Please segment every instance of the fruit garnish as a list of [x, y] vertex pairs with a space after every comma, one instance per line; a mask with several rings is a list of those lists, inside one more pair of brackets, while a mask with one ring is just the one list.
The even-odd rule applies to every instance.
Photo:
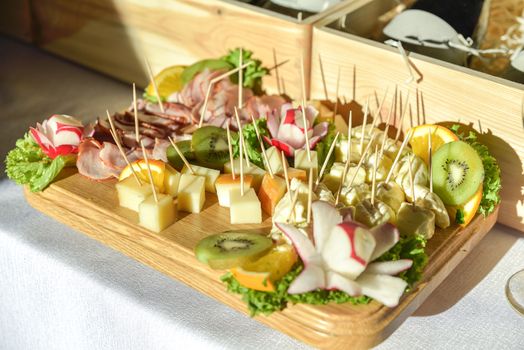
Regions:
[[484, 175], [484, 170], [482, 161], [477, 152], [468, 144], [462, 141], [455, 141], [443, 145], [434, 154], [432, 158], [433, 165], [432, 169], [433, 177], [433, 187], [434, 191], [442, 200], [447, 205], [460, 205], [466, 202], [477, 192], [483, 181]]
[[[182, 159], [171, 144], [166, 151], [166, 156], [170, 165], [176, 170], [181, 171], [184, 166], [184, 163]], [[182, 141], [175, 142], [177, 146], [186, 159], [192, 163], [195, 158], [194, 152], [192, 151], [191, 144], [191, 140], [186, 140]]]
[[414, 128], [409, 142], [414, 154], [422, 158], [427, 165], [429, 163], [428, 142], [428, 133], [431, 132], [432, 150], [433, 154], [444, 144], [458, 140], [457, 135], [447, 128], [443, 126], [427, 124], [425, 125], [421, 125]]
[[196, 130], [193, 134], [191, 142], [191, 148], [198, 163], [202, 166], [218, 170], [222, 170], [224, 165], [229, 159], [229, 152], [227, 140], [227, 134], [224, 128], [213, 126], [205, 126]]
[[245, 287], [261, 291], [275, 291], [274, 282], [279, 280], [291, 270], [297, 260], [297, 256], [295, 250], [290, 245], [282, 245], [274, 248], [268, 253], [256, 261], [247, 263], [242, 267], [232, 268], [231, 272], [238, 282]]
[[[153, 179], [153, 183], [159, 192], [163, 192], [164, 188], [164, 179], [166, 164], [159, 160], [150, 159], [149, 164], [151, 172]], [[143, 159], [131, 163], [135, 172], [141, 179], [147, 183], [149, 183], [149, 177], [146, 163]], [[130, 166], [128, 164], [122, 171], [119, 176], [119, 181], [121, 181], [128, 177], [132, 175], [132, 171]]]
[[447, 208], [450, 218], [463, 227], [467, 226], [476, 215], [482, 199], [483, 195], [483, 186], [480, 186], [476, 193], [470, 198], [467, 202], [460, 206], [454, 206], [456, 207], [448, 206]]
[[209, 265], [212, 269], [229, 269], [243, 266], [247, 263], [256, 260], [270, 250], [273, 245], [272, 239], [260, 234], [245, 232], [226, 232], [209, 236], [201, 240], [197, 245], [195, 249], [195, 254], [198, 260]]
[[[183, 84], [181, 76], [186, 66], [175, 65], [166, 68], [159, 72], [154, 78], [158, 89], [158, 93], [162, 99], [166, 99], [170, 95], [181, 90], [184, 84]], [[145, 93], [148, 99], [156, 101], [156, 96], [152, 82], [145, 88]]]

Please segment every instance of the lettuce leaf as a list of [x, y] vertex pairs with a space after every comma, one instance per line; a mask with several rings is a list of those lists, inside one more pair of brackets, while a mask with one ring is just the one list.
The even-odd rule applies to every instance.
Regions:
[[496, 160], [490, 153], [488, 147], [478, 142], [477, 134], [471, 131], [467, 135], [459, 132], [460, 125], [454, 125], [450, 128], [459, 138], [459, 139], [467, 143], [473, 147], [479, 155], [483, 164], [485, 174], [483, 184], [483, 196], [479, 207], [478, 212], [484, 216], [486, 216], [493, 212], [501, 200], [500, 196], [501, 184], [500, 169]]
[[[319, 169], [321, 168], [327, 156], [327, 155], [336, 135], [336, 129], [335, 125], [330, 123], [328, 128], [328, 132], [324, 138], [316, 145], [314, 150], [317, 152], [317, 156]], [[325, 170], [325, 174], [329, 173], [330, 170], [334, 162], [335, 158], [335, 152], [333, 152], [328, 162]]]
[[[255, 95], [259, 95], [263, 92], [262, 87], [262, 79], [265, 75], [269, 74], [269, 70], [267, 68], [262, 66], [261, 60], [252, 58], [253, 52], [249, 50], [243, 49], [242, 52], [242, 59], [243, 65], [247, 63], [252, 62], [250, 65], [243, 69], [243, 86], [252, 89]], [[224, 61], [228, 63], [234, 68], [239, 68], [240, 49], [237, 48], [233, 50], [229, 50], [228, 54], [220, 58]], [[239, 74], [232, 74], [230, 78], [233, 83], [238, 84]]]
[[[252, 163], [263, 169], [265, 169], [262, 152], [256, 133], [255, 129], [252, 123], [243, 126], [242, 129], [249, 159]], [[266, 118], [261, 118], [256, 120], [256, 123], [261, 136], [269, 136], [269, 132], [266, 125]], [[239, 140], [238, 136], [232, 133], [232, 140], [233, 154], [235, 158], [239, 156]]]
[[[289, 302], [293, 304], [302, 303], [317, 305], [323, 305], [331, 303], [339, 304], [348, 302], [355, 305], [364, 304], [368, 304], [372, 299], [366, 296], [353, 297], [344, 292], [340, 291], [317, 290], [315, 291], [293, 295], [287, 293], [289, 286], [296, 277], [303, 269], [303, 265], [299, 262], [279, 281], [275, 282], [275, 292], [269, 292], [258, 291], [244, 287], [228, 272], [220, 278], [226, 285], [228, 291], [242, 296], [242, 299], [246, 304], [252, 317], [261, 314], [268, 315], [276, 311], [284, 310]], [[404, 237], [389, 251], [379, 258], [380, 261], [388, 261], [402, 259], [413, 259], [413, 266], [408, 270], [400, 274], [399, 277], [405, 280], [409, 285], [408, 290], [417, 282], [421, 279], [423, 270], [427, 264], [428, 258], [425, 251], [426, 240], [421, 236]]]
[[7, 176], [20, 185], [28, 185], [32, 192], [39, 192], [46, 188], [61, 171], [66, 166], [75, 164], [76, 159], [76, 155], [59, 156], [53, 159], [44, 154], [38, 145], [28, 133], [22, 138], [17, 140], [15, 148], [9, 152], [5, 160]]

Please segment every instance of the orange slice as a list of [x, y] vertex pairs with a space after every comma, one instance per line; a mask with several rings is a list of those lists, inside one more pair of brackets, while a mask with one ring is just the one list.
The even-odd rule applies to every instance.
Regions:
[[454, 222], [458, 210], [460, 210], [463, 212], [464, 219], [464, 223], [460, 224], [461, 228], [467, 226], [475, 216], [478, 210], [483, 194], [483, 186], [481, 185], [475, 194], [464, 204], [460, 206], [456, 207], [447, 207], [448, 213], [452, 222]]
[[458, 140], [458, 137], [449, 129], [443, 126], [437, 125], [428, 124], [424, 125], [421, 125], [414, 128], [411, 138], [409, 142], [414, 154], [420, 157], [429, 165], [428, 140], [428, 133], [431, 132], [432, 144], [432, 153], [434, 154], [441, 145]]
[[[183, 87], [183, 83], [181, 77], [182, 73], [186, 67], [184, 66], [177, 65], [175, 66], [171, 66], [164, 69], [155, 76], [154, 79], [157, 86], [159, 95], [163, 100], [170, 96], [172, 93], [180, 91]], [[145, 91], [148, 96], [155, 100], [156, 100], [156, 96], [153, 85], [151, 81], [145, 90]]]
[[288, 245], [282, 245], [276, 247], [268, 253], [256, 261], [245, 264], [244, 266], [231, 269], [231, 272], [237, 281], [243, 286], [255, 290], [271, 292], [275, 290], [274, 282], [280, 280], [283, 276], [289, 272], [297, 260], [297, 256], [294, 248]]
[[[159, 192], [163, 192], [164, 188], [164, 177], [166, 169], [165, 163], [159, 160], [150, 159], [149, 164], [153, 178], [153, 182], [155, 186], [159, 191]], [[149, 177], [147, 168], [145, 160], [141, 159], [130, 164], [142, 181], [149, 183]], [[120, 181], [132, 175], [132, 171], [130, 166], [128, 164], [122, 171], [119, 176], [119, 181]]]

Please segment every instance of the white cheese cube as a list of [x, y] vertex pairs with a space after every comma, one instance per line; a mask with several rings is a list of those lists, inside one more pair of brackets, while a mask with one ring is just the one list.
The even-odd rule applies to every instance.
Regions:
[[[221, 174], [215, 183], [216, 191], [218, 197], [219, 205], [225, 207], [230, 207], [230, 191], [236, 189], [240, 189], [241, 182], [240, 181], [240, 176], [236, 175], [234, 180], [231, 174]], [[252, 187], [253, 176], [249, 175], [244, 175], [244, 187], [245, 191]]]
[[120, 181], [115, 185], [117, 192], [120, 206], [130, 209], [134, 211], [138, 211], [140, 203], [145, 200], [148, 196], [152, 194], [152, 189], [150, 184], [142, 180], [142, 185], [139, 185], [134, 176], [130, 176]]
[[176, 218], [176, 210], [174, 205], [172, 196], [164, 194], [158, 194], [158, 202], [156, 202], [154, 197], [152, 194], [142, 202], [139, 207], [139, 224], [144, 227], [150, 230], [158, 233], [175, 222]]
[[166, 164], [166, 168], [164, 178], [164, 189], [166, 193], [174, 197], [176, 197], [178, 193], [179, 182], [180, 178], [180, 173], [176, 170], [170, 166]]
[[261, 204], [253, 188], [245, 190], [243, 197], [241, 194], [240, 189], [233, 189], [230, 194], [230, 216], [231, 224], [256, 224], [262, 222], [262, 215]]
[[[218, 170], [195, 165], [191, 165], [195, 175], [201, 176], [205, 178], [205, 190], [211, 193], [215, 193], [215, 183], [217, 179], [220, 175], [220, 171]], [[190, 170], [184, 165], [182, 170], [182, 174], [192, 174]]]
[[[253, 176], [253, 181], [252, 186], [257, 192], [259, 189], [263, 179], [266, 172], [265, 170], [251, 163], [249, 167], [245, 159], [243, 161], [243, 172], [245, 176], [247, 174]], [[240, 159], [236, 158], [233, 162], [235, 173], [238, 177], [240, 170]], [[232, 173], [232, 169], [231, 162], [226, 162], [224, 165], [224, 173], [228, 174]]]
[[202, 210], [205, 200], [205, 177], [188, 174], [182, 174], [180, 178], [179, 184], [178, 195], [178, 210], [187, 212], [192, 213], [198, 213]]
[[307, 171], [309, 177], [309, 169], [313, 169], [313, 176], [314, 180], [318, 177], [318, 159], [316, 151], [310, 151], [311, 155], [311, 160], [308, 159], [307, 150], [301, 149], [295, 151], [295, 162], [294, 167], [298, 169], [302, 169]]
[[[276, 174], [280, 172], [283, 172], [282, 160], [281, 151], [275, 147], [273, 146], [266, 150], [266, 154], [273, 173]], [[287, 165], [287, 160], [286, 162], [286, 167]]]

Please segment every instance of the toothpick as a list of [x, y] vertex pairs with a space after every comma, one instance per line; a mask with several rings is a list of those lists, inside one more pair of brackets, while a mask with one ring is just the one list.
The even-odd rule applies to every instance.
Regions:
[[277, 85], [277, 91], [280, 96], [281, 94], [281, 90], [280, 79], [278, 70], [277, 57], [275, 48], [273, 48], [273, 56], [274, 64], [275, 74]]
[[313, 168], [311, 168], [309, 169], [308, 190], [308, 194], [307, 213], [307, 223], [308, 225], [311, 221], [311, 214], [313, 187]]
[[348, 125], [348, 136], [347, 155], [347, 159], [345, 163], [344, 168], [341, 179], [341, 181], [338, 188], [335, 203], [336, 206], [338, 204], [342, 188], [345, 181], [351, 160], [352, 142], [352, 111], [350, 111]]
[[388, 88], [387, 86], [382, 99], [377, 110], [377, 114], [373, 119], [372, 125], [370, 129], [371, 130], [373, 130], [375, 128], [377, 121], [379, 118], [380, 116], [380, 121], [382, 121], [382, 117], [381, 112], [387, 96], [388, 95], [389, 87]]
[[288, 63], [289, 61], [290, 63], [290, 59], [286, 59], [286, 60], [279, 62], [275, 64], [271, 67], [268, 68], [268, 71], [271, 72], [273, 70], [277, 69], [282, 66]]
[[429, 172], [429, 186], [430, 192], [433, 192], [433, 183], [432, 178], [433, 180], [432, 171], [432, 132], [430, 129], [430, 132], [428, 134], [428, 152], [429, 160], [428, 158]]
[[283, 95], [286, 95], [286, 90], [284, 77], [281, 77], [281, 83]]
[[[244, 182], [243, 163], [243, 138], [241, 135], [239, 139], [240, 145], [239, 149], [240, 165], [240, 169], [241, 195], [242, 197], [244, 194]], [[236, 111], [236, 107], [235, 109], [235, 113], [237, 114], [237, 118], [238, 118], [238, 114]], [[246, 157], [247, 159], [247, 154]]]
[[238, 125], [239, 132], [239, 136], [242, 141], [242, 143], [240, 143], [240, 146], [242, 146], [246, 162], [247, 167], [251, 167], [251, 163], [250, 163], [246, 145], [243, 134], [242, 128], [242, 124], [241, 124], [238, 112], [238, 109], [235, 107], [234, 109], [236, 121]]
[[129, 166], [135, 179], [139, 186], [143, 185], [142, 184], [142, 183], [136, 172], [134, 168], [129, 161], [129, 160], [119, 141], [118, 140], [117, 142], [118, 138], [113, 131], [114, 130], [110, 130], [110, 133], [115, 141], [116, 144], [127, 165], [128, 166]]
[[269, 159], [267, 155], [265, 147], [262, 139], [257, 125], [253, 115], [251, 114], [252, 123], [256, 133], [257, 139], [259, 143], [262, 153], [263, 159], [267, 167], [268, 172], [271, 178], [274, 178], [274, 174], [270, 162], [269, 164]]
[[153, 178], [147, 155], [143, 142], [143, 140], [141, 140], [140, 143], [142, 150], [143, 156], [146, 163], [146, 167], [147, 169], [150, 182], [152, 189], [153, 194], [155, 202], [158, 203], [158, 199], [156, 191], [154, 184]]
[[294, 209], [298, 201], [299, 192], [298, 188], [294, 193], [291, 203], [290, 211], [286, 220], [286, 222], [288, 222], [290, 221], [292, 216], [294, 216]]
[[133, 108], [134, 112], [135, 130], [137, 144], [140, 140], [139, 127], [138, 116], [137, 107], [136, 90], [136, 86], [134, 82], [133, 85]]
[[358, 164], [357, 165], [355, 172], [353, 175], [349, 184], [348, 187], [350, 187], [352, 186], [357, 174], [359, 169], [360, 169], [367, 154], [370, 148], [370, 147], [374, 140], [376, 136], [375, 134], [372, 134], [372, 136], [369, 142], [366, 147], [366, 148], [361, 157]]
[[360, 148], [360, 150], [362, 153], [364, 140], [366, 126], [367, 122], [367, 118], [369, 113], [369, 95], [366, 101], [365, 110], [363, 119], [363, 123], [361, 129]]
[[385, 183], [388, 183], [393, 173], [393, 171], [401, 156], [402, 152], [410, 138], [411, 138], [411, 136], [413, 129], [410, 129], [404, 140], [401, 145], [393, 163], [388, 174], [386, 178]]
[[300, 71], [301, 75], [302, 97], [302, 107], [301, 105], [304, 128], [304, 134], [305, 138], [308, 161], [311, 162], [311, 155], [309, 139], [308, 134], [308, 127], [306, 115], [305, 111], [306, 97], [305, 79], [304, 64], [304, 59], [303, 55], [301, 55], [300, 66], [301, 64]]
[[229, 156], [231, 165], [232, 175], [233, 180], [237, 179], [236, 178], [235, 172], [234, 161], [232, 146], [231, 139], [229, 124], [229, 122], [226, 127], [227, 136], [228, 146]]
[[340, 71], [341, 69], [339, 64], [338, 69], [336, 84], [336, 100], [334, 110], [334, 118], [337, 114], [338, 109], [339, 93], [340, 75]]
[[319, 60], [319, 64], [321, 76], [323, 87], [325, 98], [326, 102], [327, 101], [329, 100], [328, 96], [328, 92], [326, 82], [321, 55], [319, 54], [318, 56]]
[[416, 199], [415, 197], [414, 182], [414, 178], [412, 170], [412, 157], [410, 156], [408, 156], [408, 167], [411, 185], [412, 198], [413, 202], [413, 206], [415, 206]]
[[403, 128], [404, 120], [406, 113], [408, 109], [409, 99], [410, 95], [410, 91], [408, 90], [403, 110], [402, 109], [402, 114], [397, 128], [397, 132], [395, 138], [395, 143], [398, 142], [402, 128]]
[[327, 154], [326, 158], [325, 158], [319, 174], [316, 180], [315, 186], [318, 186], [322, 177], [324, 173], [330, 158], [333, 152], [340, 133], [338, 131], [331, 145]]
[[193, 176], [195, 173], [190, 163], [188, 162], [186, 158], [180, 150], [173, 139], [169, 136], [168, 135], [168, 139], [174, 148], [177, 153], [191, 173]]
[[480, 134], [483, 134], [482, 125], [481, 126], [481, 121], [482, 120], [478, 119], [478, 123], [479, 129]]
[[393, 111], [394, 100], [392, 100], [391, 105], [391, 107], [388, 113], [388, 117], [387, 120], [386, 125], [383, 136], [380, 151], [380, 158], [382, 158], [385, 144], [388, 137], [389, 127], [390, 129], [391, 118], [393, 115], [392, 111]]
[[372, 177], [371, 199], [371, 202], [374, 207], [375, 201], [375, 194], [376, 188], [375, 190], [376, 184], [376, 174], [378, 166], [378, 145], [375, 146], [374, 158], [375, 162], [374, 163], [374, 167]]
[[285, 178], [286, 186], [290, 201], [291, 201], [290, 182], [288, 173], [287, 164], [284, 152], [282, 150], [281, 153], [281, 160]]
[[163, 104], [159, 94], [157, 85], [155, 79], [154, 81], [154, 77], [150, 64], [146, 57], [145, 62], [147, 67], [149, 78], [153, 86], [154, 92], [161, 111], [163, 113], [165, 112]]
[[220, 81], [225, 78], [230, 76], [252, 64], [255, 61], [251, 61], [241, 66], [224, 73], [221, 75], [211, 80], [208, 86], [202, 110], [201, 109], [201, 114], [198, 127], [202, 127], [203, 123], [203, 118], [204, 120], [206, 109], [207, 111], [207, 106], [211, 91], [212, 88], [215, 83]]
[[[238, 108], [241, 109], [243, 105], [243, 69], [239, 69], [238, 88]], [[243, 50], [241, 47], [239, 50], [239, 62], [238, 66], [242, 68], [243, 58]]]

